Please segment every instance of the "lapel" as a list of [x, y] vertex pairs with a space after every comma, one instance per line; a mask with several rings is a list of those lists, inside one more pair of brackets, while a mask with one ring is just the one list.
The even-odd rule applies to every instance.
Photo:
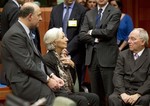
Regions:
[[109, 3], [108, 5], [105, 9], [103, 13], [102, 18], [100, 24], [100, 26], [104, 23], [110, 13], [111, 9]]
[[77, 13], [78, 10], [76, 2], [73, 7], [72, 11], [70, 15], [69, 20], [76, 19], [76, 17], [74, 16], [76, 16], [78, 12]]
[[133, 73], [134, 65], [135, 60], [134, 59], [133, 54], [129, 49], [128, 56], [127, 58], [126, 58], [129, 63], [130, 68]]
[[63, 12], [64, 8], [63, 5], [65, 4], [61, 3], [60, 7], [56, 10], [58, 11], [55, 11], [56, 13], [53, 14], [56, 14], [57, 12], [57, 17], [56, 20], [57, 18], [58, 23], [62, 24], [60, 25], [63, 26]]
[[146, 61], [148, 57], [147, 58], [148, 54], [148, 49], [145, 49], [140, 57], [136, 60], [135, 61], [135, 66], [133, 70], [133, 72], [139, 69]]
[[[132, 59], [130, 67], [131, 67], [132, 71], [132, 73], [138, 70], [146, 61], [148, 57], [148, 49], [146, 47], [145, 49], [140, 57], [136, 60], [134, 60], [133, 53], [130, 55], [132, 55]], [[130, 57], [130, 59], [131, 59], [131, 58]]]
[[31, 46], [33, 51], [39, 56], [39, 52], [36, 50], [35, 49], [33, 44], [25, 30], [19, 22], [17, 22], [17, 24], [21, 29], [23, 34], [27, 36], [24, 36], [27, 38], [27, 42], [29, 42], [30, 46]]
[[95, 7], [90, 17], [92, 16], [93, 21], [94, 19], [93, 23], [94, 29], [96, 26], [96, 19], [98, 14], [98, 10], [97, 7]]

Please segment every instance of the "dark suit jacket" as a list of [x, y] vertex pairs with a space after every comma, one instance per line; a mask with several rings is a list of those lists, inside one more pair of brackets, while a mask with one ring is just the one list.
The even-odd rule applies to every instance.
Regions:
[[11, 26], [18, 20], [19, 7], [16, 5], [18, 4], [16, 4], [11, 0], [9, 0], [5, 5], [3, 8], [3, 10], [1, 14], [1, 24], [2, 32], [1, 30], [0, 41], [6, 32], [10, 27]]
[[[53, 50], [51, 50], [43, 56], [43, 58], [46, 64], [53, 72], [53, 74], [54, 72], [56, 76], [61, 77], [59, 75], [58, 62], [59, 61], [55, 54], [54, 54]], [[75, 75], [75, 69], [74, 69], [70, 67], [70, 71], [72, 75]], [[73, 81], [75, 84], [76, 76], [72, 76], [73, 80]]]
[[40, 93], [43, 92], [43, 95], [47, 95], [49, 89], [44, 90], [46, 89], [43, 88], [48, 86], [46, 84], [47, 82], [47, 76], [48, 74], [49, 76], [52, 72], [49, 70], [46, 71], [47, 75], [42, 71], [41, 68], [41, 58], [39, 54], [39, 53], [36, 52], [29, 38], [24, 29], [19, 22], [17, 22], [8, 30], [3, 38], [2, 43], [2, 60], [4, 68], [5, 74], [6, 72], [6, 78], [11, 87], [14, 94], [24, 99], [29, 101], [34, 102], [38, 99], [39, 99]]
[[[84, 7], [77, 3], [75, 3], [69, 20], [77, 20], [77, 27], [67, 27], [67, 37], [69, 41], [68, 42], [67, 50], [68, 50], [71, 55], [72, 58], [75, 63], [81, 63], [79, 62], [83, 63], [80, 61], [79, 61], [80, 59], [81, 61], [84, 56], [82, 54], [84, 52], [83, 48], [84, 50], [84, 46], [81, 42], [81, 45], [78, 41], [78, 37], [77, 36], [79, 33], [80, 27], [82, 23], [86, 9]], [[51, 18], [49, 26], [49, 28], [50, 28], [56, 27], [59, 28], [63, 26], [62, 18], [63, 20], [63, 12], [64, 6], [63, 8], [63, 3], [62, 3], [59, 5], [55, 6], [52, 10], [51, 14]]]
[[138, 93], [142, 95], [146, 94], [150, 94], [150, 49], [146, 48], [140, 57], [136, 60], [134, 60], [133, 53], [128, 49], [120, 53], [118, 57], [116, 68], [115, 68], [113, 80], [115, 88], [115, 92], [122, 93], [129, 93], [131, 94]]
[[[120, 19], [121, 13], [121, 12], [110, 5], [108, 3], [108, 5], [105, 10], [102, 17], [100, 25], [100, 28], [96, 29], [95, 27], [96, 21], [96, 17], [98, 13], [97, 7], [91, 10], [86, 13], [84, 19], [82, 27], [81, 25], [81, 30], [79, 35], [79, 39], [87, 44], [86, 47], [86, 60], [85, 64], [88, 65], [90, 65], [91, 64], [92, 54], [94, 46], [94, 40], [95, 38], [99, 38], [100, 42], [98, 43], [96, 48], [98, 56], [97, 56], [99, 63], [102, 67], [115, 67], [116, 63], [116, 61], [118, 54], [118, 49], [116, 41], [116, 35]], [[90, 30], [93, 29], [92, 34], [92, 35], [87, 34], [88, 31]]]

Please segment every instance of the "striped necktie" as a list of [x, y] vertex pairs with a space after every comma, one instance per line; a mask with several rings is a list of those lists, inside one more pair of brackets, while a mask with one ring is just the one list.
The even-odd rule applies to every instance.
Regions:
[[98, 16], [97, 14], [96, 21], [96, 28], [99, 28], [100, 26], [101, 14], [103, 10], [104, 9], [99, 9]]
[[67, 29], [69, 16], [69, 8], [71, 7], [66, 7], [66, 11], [63, 21], [63, 31], [67, 37]]

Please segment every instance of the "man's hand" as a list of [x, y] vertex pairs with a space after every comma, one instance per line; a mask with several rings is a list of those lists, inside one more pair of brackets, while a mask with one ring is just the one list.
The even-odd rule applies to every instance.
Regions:
[[129, 104], [133, 105], [141, 96], [140, 94], [136, 93], [137, 94], [130, 95], [130, 97], [128, 101]]
[[47, 85], [54, 91], [56, 91], [60, 89], [64, 84], [64, 81], [56, 76], [56, 75], [53, 74], [51, 77], [52, 78], [49, 78]]
[[131, 96], [125, 93], [123, 93], [120, 95], [122, 99], [124, 102], [125, 103], [127, 104], [129, 100], [130, 97]]
[[64, 86], [64, 81], [60, 78], [53, 74], [52, 79], [54, 79], [58, 84], [59, 88], [62, 88], [60, 87]]

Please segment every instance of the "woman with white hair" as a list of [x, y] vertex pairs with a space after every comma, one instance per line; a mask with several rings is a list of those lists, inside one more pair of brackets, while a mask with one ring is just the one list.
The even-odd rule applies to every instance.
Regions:
[[97, 95], [92, 93], [78, 92], [74, 92], [73, 89], [74, 84], [75, 80], [75, 76], [73, 76], [73, 78], [71, 73], [75, 72], [75, 66], [73, 61], [69, 58], [68, 59], [66, 47], [67, 47], [67, 42], [68, 40], [64, 33], [63, 34], [62, 28], [51, 28], [53, 29], [49, 29], [44, 36], [44, 42], [46, 45], [48, 50], [47, 54], [43, 56], [44, 60], [46, 64], [55, 74], [56, 75], [62, 79], [63, 79], [65, 83], [63, 87], [59, 89], [53, 89], [53, 92], [54, 90], [56, 96], [62, 96], [67, 97], [73, 100], [77, 103], [77, 106], [99, 106], [99, 99]]

